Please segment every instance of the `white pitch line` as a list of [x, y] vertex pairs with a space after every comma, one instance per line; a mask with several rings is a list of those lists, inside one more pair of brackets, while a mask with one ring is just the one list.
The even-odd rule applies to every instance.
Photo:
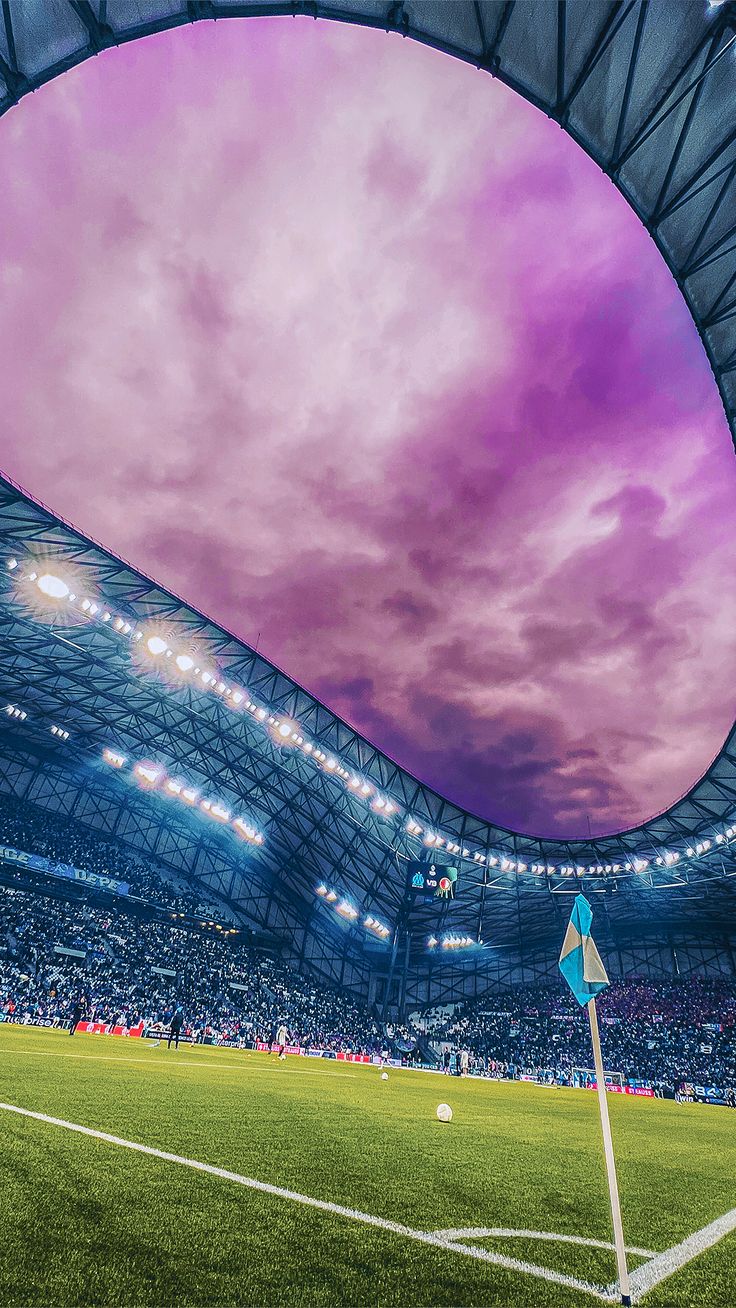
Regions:
[[[496, 1227], [492, 1228], [452, 1228], [433, 1232], [438, 1236], [451, 1241], [458, 1239], [480, 1239], [492, 1237], [507, 1238], [523, 1238], [543, 1241], [565, 1243], [611, 1251], [615, 1251], [615, 1245], [611, 1242], [580, 1236], [522, 1229]], [[634, 1246], [626, 1246], [626, 1252], [649, 1259], [657, 1257], [656, 1252]]]
[[0, 1109], [112, 1144], [165, 1161], [179, 1164], [235, 1183], [250, 1189], [317, 1209], [331, 1215], [345, 1218], [449, 1252], [458, 1253], [477, 1260], [534, 1276], [587, 1294], [603, 1302], [618, 1303], [617, 1293], [576, 1278], [477, 1246], [448, 1241], [436, 1233], [417, 1230], [403, 1224], [241, 1175], [197, 1160], [191, 1159], [15, 1105], [0, 1102]]
[[[736, 1208], [731, 1210], [686, 1238], [681, 1242], [658, 1254], [648, 1263], [634, 1270], [630, 1275], [632, 1298], [637, 1301], [646, 1293], [700, 1255], [736, 1229]], [[616, 1284], [607, 1286], [607, 1293], [615, 1293]]]

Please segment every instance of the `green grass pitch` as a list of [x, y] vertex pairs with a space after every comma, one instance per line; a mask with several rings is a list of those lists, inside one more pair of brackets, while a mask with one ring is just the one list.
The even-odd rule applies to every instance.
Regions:
[[[0, 1026], [0, 1100], [338, 1205], [408, 1228], [398, 1231], [328, 1211], [2, 1109], [0, 1113], [0, 1303], [6, 1308], [77, 1305], [510, 1305], [576, 1308], [602, 1301], [592, 1293], [415, 1238], [417, 1233], [486, 1228], [568, 1235], [607, 1242], [611, 1236], [596, 1100], [590, 1092], [549, 1090], [529, 1085], [476, 1082], [393, 1069], [384, 1083], [377, 1068], [293, 1058], [281, 1064], [266, 1055], [206, 1047], [150, 1048], [147, 1042]], [[652, 1252], [665, 1251], [736, 1207], [736, 1116], [724, 1109], [609, 1096], [627, 1244]], [[648, 1291], [641, 1303], [678, 1308], [736, 1304], [736, 1233], [732, 1232]], [[611, 1250], [526, 1236], [452, 1237], [461, 1243], [561, 1273], [603, 1290], [616, 1276]], [[444, 1099], [454, 1108], [452, 1124], [439, 1124], [434, 1109]], [[632, 1269], [645, 1264], [644, 1254], [630, 1257]]]

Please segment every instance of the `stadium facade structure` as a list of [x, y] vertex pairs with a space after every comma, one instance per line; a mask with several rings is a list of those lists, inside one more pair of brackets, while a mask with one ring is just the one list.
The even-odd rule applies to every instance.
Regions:
[[[632, 830], [584, 841], [537, 840], [464, 813], [409, 775], [266, 659], [6, 482], [0, 483], [2, 549], [0, 693], [9, 707], [0, 718], [0, 790], [62, 814], [192, 882], [322, 977], [376, 998], [391, 975], [407, 1008], [480, 994], [491, 984], [537, 979], [553, 966], [573, 893], [582, 887], [597, 907], [601, 946], [614, 973], [736, 970], [736, 728], [702, 779], [669, 810]], [[58, 74], [109, 47], [195, 20], [283, 14], [355, 22], [413, 37], [492, 73], [559, 122], [606, 171], [644, 222], [682, 290], [709, 358], [733, 433], [736, 427], [736, 4], [681, 0], [434, 0], [251, 3], [169, 0], [4, 0], [0, 25], [0, 113]], [[460, 869], [457, 899], [406, 910], [406, 859], [439, 851]], [[38, 591], [41, 576], [63, 578], [68, 594], [54, 597]], [[180, 781], [199, 796], [193, 808], [180, 802]], [[121, 769], [103, 761], [105, 748], [125, 759]], [[135, 762], [156, 766], [136, 779]]]

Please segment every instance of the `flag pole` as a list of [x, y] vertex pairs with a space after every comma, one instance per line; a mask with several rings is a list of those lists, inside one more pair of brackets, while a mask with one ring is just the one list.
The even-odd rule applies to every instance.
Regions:
[[593, 1049], [597, 1090], [601, 1122], [614, 1235], [621, 1303], [630, 1307], [631, 1299], [629, 1277], [627, 1265], [615, 1162], [608, 1109], [607, 1096], [601, 1050], [595, 999], [590, 997], [587, 1006]]

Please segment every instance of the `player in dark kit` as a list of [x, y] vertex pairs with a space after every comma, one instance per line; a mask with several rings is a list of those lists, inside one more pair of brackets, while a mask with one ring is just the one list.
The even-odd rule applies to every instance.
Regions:
[[72, 1011], [69, 1033], [71, 1037], [75, 1034], [78, 1024], [83, 1019], [85, 1008], [82, 999], [76, 999]]
[[183, 1025], [183, 1014], [181, 1007], [177, 1007], [171, 1019], [168, 1036], [167, 1044], [167, 1048], [170, 1048], [173, 1038], [175, 1042], [175, 1048], [178, 1049], [180, 1035]]

